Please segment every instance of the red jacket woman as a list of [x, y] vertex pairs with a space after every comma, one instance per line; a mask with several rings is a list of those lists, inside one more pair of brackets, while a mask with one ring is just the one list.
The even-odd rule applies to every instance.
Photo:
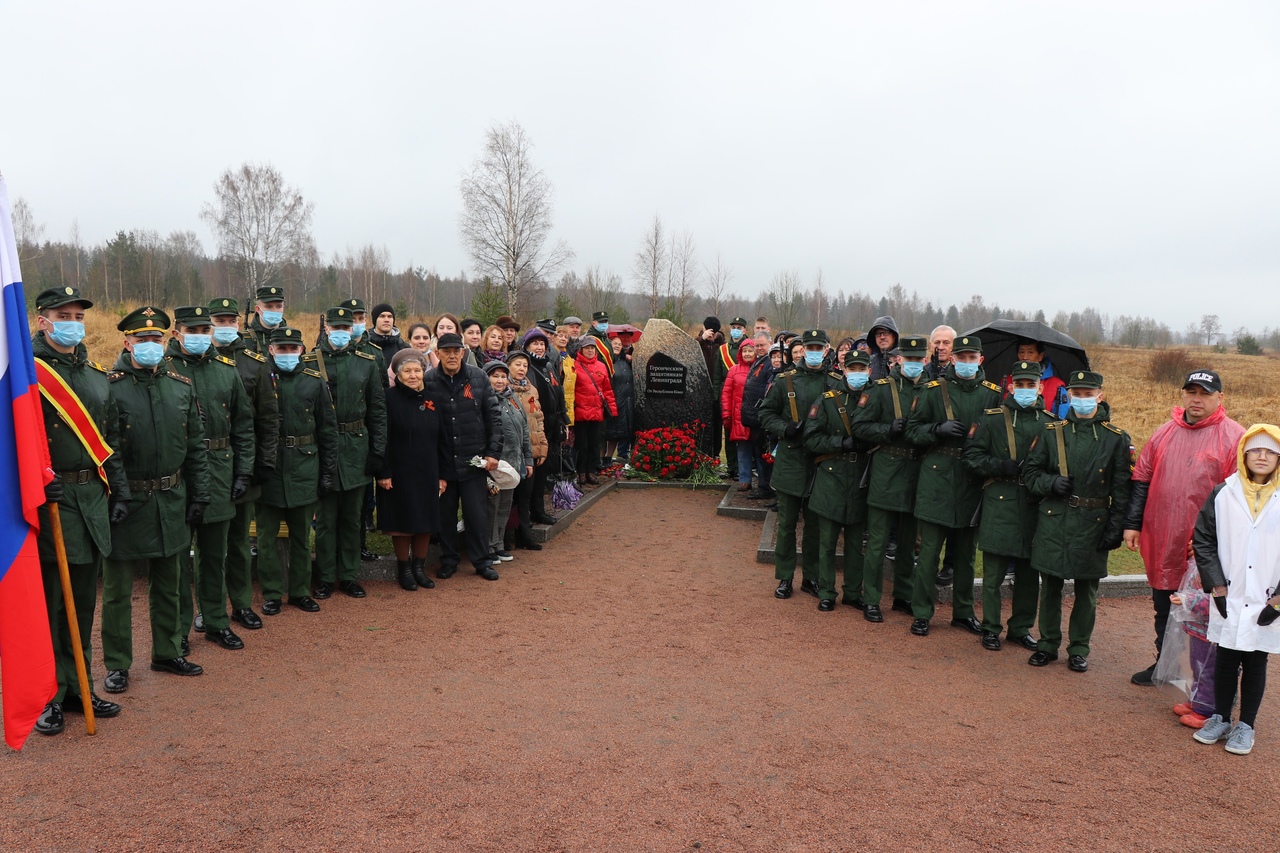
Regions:
[[746, 342], [739, 349], [737, 363], [728, 372], [722, 390], [721, 400], [722, 422], [730, 430], [729, 441], [747, 441], [750, 437], [749, 428], [742, 423], [742, 400], [750, 368], [755, 358], [755, 351], [750, 342]]
[[576, 423], [583, 421], [594, 422], [603, 422], [606, 403], [610, 415], [617, 417], [617, 407], [607, 369], [599, 359], [594, 344], [583, 344], [575, 358], [574, 416]]

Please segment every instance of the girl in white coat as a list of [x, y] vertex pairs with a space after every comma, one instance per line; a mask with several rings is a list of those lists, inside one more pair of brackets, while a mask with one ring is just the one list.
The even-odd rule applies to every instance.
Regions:
[[[1237, 451], [1238, 471], [1212, 491], [1200, 513], [1193, 534], [1193, 545], [1204, 588], [1212, 591], [1214, 607], [1211, 611], [1208, 639], [1218, 645], [1215, 669], [1215, 712], [1193, 736], [1198, 742], [1209, 744], [1227, 738], [1226, 751], [1245, 755], [1253, 748], [1255, 719], [1265, 688], [1268, 653], [1280, 651], [1280, 594], [1280, 500], [1275, 499], [1280, 463], [1280, 427], [1260, 423], [1246, 430]], [[1231, 713], [1238, 687], [1241, 701], [1239, 722], [1232, 727]]]

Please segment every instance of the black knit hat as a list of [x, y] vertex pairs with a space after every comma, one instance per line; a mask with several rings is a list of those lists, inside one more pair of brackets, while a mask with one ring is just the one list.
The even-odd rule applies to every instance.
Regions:
[[395, 318], [395, 312], [392, 306], [387, 303], [380, 303], [375, 305], [369, 315], [369, 316], [374, 322], [384, 313], [391, 313], [394, 322]]
[[718, 332], [721, 330], [722, 326], [720, 320], [714, 316], [710, 316], [706, 318], [705, 317], [703, 325], [704, 329], [709, 329]]

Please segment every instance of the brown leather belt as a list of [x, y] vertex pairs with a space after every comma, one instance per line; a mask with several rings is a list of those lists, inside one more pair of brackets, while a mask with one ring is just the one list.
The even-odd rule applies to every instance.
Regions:
[[352, 422], [338, 424], [338, 430], [339, 434], [359, 431], [365, 428], [365, 421], [360, 419]]
[[306, 435], [302, 436], [283, 436], [283, 447], [294, 447], [310, 445], [314, 443], [315, 439], [314, 435]]
[[229, 436], [217, 439], [204, 439], [204, 443], [206, 450], [211, 451], [224, 450], [229, 447]]
[[97, 471], [92, 469], [86, 469], [75, 471], [59, 471], [57, 472], [62, 479], [63, 483], [80, 484], [85, 484], [99, 480]]
[[177, 486], [181, 480], [181, 470], [170, 475], [153, 480], [130, 480], [128, 484], [131, 493], [138, 494], [146, 494], [156, 491], [167, 491]]
[[883, 445], [877, 453], [895, 458], [914, 459], [919, 458], [920, 452], [917, 448], [907, 448], [890, 445]]
[[843, 452], [830, 453], [821, 455], [815, 458], [815, 464], [819, 463], [832, 459], [840, 459], [845, 461], [856, 462], [862, 459], [866, 459], [868, 455], [865, 453], [861, 454], [854, 452]]
[[963, 459], [963, 450], [960, 448], [933, 446], [935, 447], [930, 447], [928, 452], [936, 453], [952, 457], [956, 459]]
[[1075, 495], [1071, 495], [1066, 501], [1068, 506], [1079, 508], [1106, 508], [1110, 506], [1110, 498], [1081, 498]]

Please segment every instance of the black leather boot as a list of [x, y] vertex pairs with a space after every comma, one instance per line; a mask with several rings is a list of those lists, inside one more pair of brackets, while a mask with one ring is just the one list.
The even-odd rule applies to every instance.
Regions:
[[414, 591], [418, 589], [418, 585], [415, 581], [415, 577], [409, 560], [397, 560], [397, 574], [398, 580], [403, 589], [407, 591]]
[[515, 528], [515, 543], [516, 547], [524, 549], [537, 551], [542, 549], [542, 545], [534, 541], [530, 527], [523, 525]]
[[431, 589], [435, 587], [434, 581], [427, 574], [425, 567], [426, 557], [421, 558], [416, 558], [412, 560], [412, 579], [416, 581], [417, 585], [426, 589]]

